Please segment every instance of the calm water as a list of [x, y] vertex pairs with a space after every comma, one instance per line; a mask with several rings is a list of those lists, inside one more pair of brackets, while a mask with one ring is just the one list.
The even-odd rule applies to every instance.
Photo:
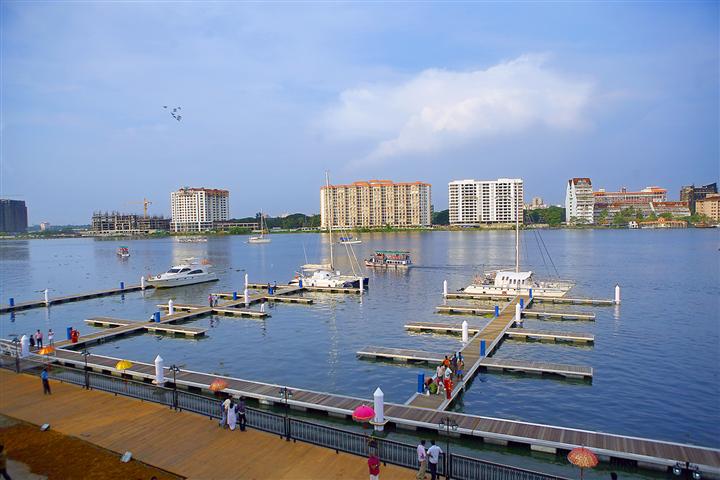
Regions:
[[[596, 322], [526, 321], [525, 328], [593, 332], [596, 345], [588, 347], [506, 341], [496, 353], [497, 357], [539, 360], [593, 366], [596, 374], [592, 384], [508, 375], [481, 374], [455, 407], [457, 411], [720, 447], [719, 317], [720, 279], [718, 230], [628, 231], [587, 231], [542, 231], [543, 239], [561, 276], [578, 282], [571, 295], [610, 299], [616, 281], [622, 285], [623, 302], [620, 308], [570, 306], [565, 309], [596, 311]], [[188, 324], [210, 328], [206, 339], [193, 340], [141, 334], [94, 347], [93, 352], [150, 363], [159, 353], [168, 363], [179, 363], [190, 369], [368, 398], [379, 385], [390, 402], [404, 402], [413, 392], [420, 367], [358, 360], [354, 352], [369, 345], [448, 352], [461, 347], [458, 337], [410, 334], [402, 326], [409, 321], [459, 321], [433, 312], [442, 301], [442, 281], [448, 279], [452, 291], [467, 284], [483, 266], [509, 265], [514, 259], [514, 238], [512, 232], [416, 232], [403, 234], [367, 234], [355, 248], [359, 258], [375, 248], [411, 250], [417, 267], [405, 273], [370, 272], [370, 291], [364, 296], [312, 294], [315, 305], [277, 305], [265, 321], [208, 316]], [[206, 304], [208, 292], [241, 290], [245, 271], [253, 281], [285, 283], [306, 259], [314, 264], [327, 256], [327, 238], [316, 234], [274, 235], [270, 245], [247, 245], [244, 237], [211, 238], [205, 244], [182, 244], [173, 239], [106, 241], [75, 239], [0, 242], [2, 302], [13, 296], [17, 302], [42, 296], [38, 291], [49, 286], [52, 296], [118, 286], [119, 282], [138, 283], [140, 275], [159, 272], [187, 257], [208, 258], [222, 274], [216, 283], [91, 300], [1, 316], [0, 335], [4, 337], [52, 327], [60, 338], [68, 325], [86, 333], [94, 330], [82, 321], [95, 315], [144, 320], [171, 297], [177, 302]], [[540, 254], [536, 232], [524, 232], [522, 262], [545, 277], [554, 269]], [[114, 252], [119, 244], [129, 245], [132, 257], [118, 260]], [[349, 269], [343, 247], [337, 249], [338, 266]]]

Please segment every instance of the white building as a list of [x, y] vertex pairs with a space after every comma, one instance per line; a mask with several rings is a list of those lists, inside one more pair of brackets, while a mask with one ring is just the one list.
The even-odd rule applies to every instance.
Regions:
[[588, 178], [572, 178], [567, 182], [565, 207], [566, 209], [566, 223], [576, 223], [580, 222], [590, 224], [594, 223], [594, 212], [595, 198], [593, 192], [591, 180]]
[[449, 216], [450, 224], [461, 225], [477, 225], [483, 223], [515, 223], [517, 218], [521, 224], [523, 220], [523, 208], [524, 202], [523, 179], [515, 179], [501, 178], [496, 180], [486, 181], [469, 179], [463, 180], [456, 180], [449, 183]]
[[203, 231], [211, 229], [215, 221], [225, 221], [229, 219], [229, 190], [184, 187], [171, 193], [171, 230], [176, 232]]

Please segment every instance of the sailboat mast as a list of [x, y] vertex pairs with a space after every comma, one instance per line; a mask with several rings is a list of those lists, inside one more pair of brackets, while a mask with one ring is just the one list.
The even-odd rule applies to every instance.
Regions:
[[325, 173], [326, 179], [325, 201], [326, 215], [328, 218], [328, 223], [330, 242], [330, 264], [331, 270], [335, 271], [334, 270], [333, 244], [332, 229], [333, 218], [332, 211], [329, 204], [330, 202], [329, 176], [327, 169]]
[[519, 241], [519, 218], [521, 210], [519, 209], [521, 208], [517, 200], [517, 193], [514, 200], [516, 203], [516, 229], [515, 227], [516, 233], [515, 260], [515, 272], [519, 274], [519, 254], [520, 250]]

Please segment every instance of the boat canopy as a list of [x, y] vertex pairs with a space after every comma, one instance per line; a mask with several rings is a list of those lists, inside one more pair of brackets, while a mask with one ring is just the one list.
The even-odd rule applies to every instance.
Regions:
[[496, 274], [494, 284], [497, 286], [514, 286], [512, 287], [528, 285], [532, 282], [532, 272], [530, 271], [523, 272], [503, 271], [498, 271]]

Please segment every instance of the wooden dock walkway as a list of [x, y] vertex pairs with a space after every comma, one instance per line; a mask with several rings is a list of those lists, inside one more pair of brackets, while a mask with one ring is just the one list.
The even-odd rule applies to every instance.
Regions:
[[[615, 304], [613, 300], [609, 299], [574, 298], [558, 297], [560, 298], [550, 297], [533, 296], [533, 302], [540, 304], [544, 303], [555, 304], [569, 304], [582, 305], [605, 306], [611, 306]], [[448, 293], [446, 298], [450, 299], [468, 299], [510, 301], [515, 297], [512, 295], [499, 295], [477, 294], [470, 294], [459, 292]]]
[[[662, 468], [673, 466], [677, 462], [690, 462], [701, 467], [702, 471], [720, 473], [720, 450], [690, 445], [563, 427], [450, 412], [425, 407], [418, 402], [418, 406], [386, 403], [385, 410], [386, 419], [396, 427], [413, 429], [420, 428], [438, 432], [440, 420], [447, 417], [458, 424], [458, 434], [496, 444], [517, 444], [528, 445], [531, 449], [559, 453], [581, 445], [591, 449], [605, 459], [619, 459]], [[228, 383], [227, 392], [266, 403], [279, 405], [283, 402], [278, 395], [279, 385], [218, 376], [182, 369], [177, 375], [177, 387], [210, 394], [208, 387], [215, 378], [224, 378]], [[372, 404], [372, 400], [307, 390], [292, 387], [293, 397], [287, 402], [295, 408], [350, 418], [355, 407], [365, 404]], [[114, 366], [121, 359], [91, 354], [87, 359], [89, 369], [127, 375], [148, 382], [154, 379], [154, 364], [134, 362], [131, 368], [123, 372], [115, 371]], [[84, 359], [79, 352], [59, 348], [50, 360], [83, 369]], [[16, 351], [14, 345], [6, 340], [0, 340], [10, 352]], [[172, 378], [172, 371], [165, 369], [165, 378]], [[466, 352], [466, 361], [470, 352]]]
[[509, 328], [505, 334], [510, 338], [514, 338], [533, 339], [542, 341], [559, 342], [569, 342], [581, 344], [585, 344], [594, 343], [594, 335], [588, 333], [574, 332], [564, 332], [537, 330], [533, 330], [522, 328]]
[[[295, 289], [299, 292], [301, 291], [316, 292], [333, 293], [356, 294], [363, 294], [363, 288], [356, 288], [352, 287], [348, 288], [340, 287], [315, 287], [303, 285], [303, 288], [295, 285], [277, 285], [277, 289]], [[249, 283], [247, 288], [252, 289], [267, 290], [268, 284], [253, 283]], [[274, 295], [288, 294], [279, 290]]]
[[[405, 329], [413, 331], [429, 332], [451, 334], [462, 334], [462, 323], [448, 323], [426, 322], [412, 322], [404, 325]], [[469, 334], [474, 334], [480, 331], [482, 327], [470, 325], [469, 324], [468, 329]]]
[[[196, 311], [203, 308], [208, 308], [211, 314], [230, 316], [246, 317], [263, 318], [271, 316], [267, 313], [256, 310], [234, 307], [224, 307], [218, 306], [210, 308], [208, 307], [203, 307], [196, 305], [178, 304], [180, 305], [174, 305], [174, 309], [182, 311]], [[158, 304], [157, 307], [165, 311], [169, 310], [168, 304]]]
[[[123, 289], [117, 288], [101, 290], [86, 293], [72, 294], [50, 298], [48, 305], [43, 299], [33, 300], [17, 303], [13, 306], [7, 305], [0, 307], [0, 313], [5, 313], [29, 309], [45, 307], [51, 305], [85, 300], [107, 296], [118, 295], [142, 290], [141, 285], [127, 285]], [[155, 287], [146, 284], [145, 289], [150, 289]]]
[[440, 364], [444, 359], [446, 354], [438, 353], [434, 353], [417, 350], [370, 346], [357, 352], [356, 355], [361, 358], [388, 359], [395, 361], [402, 361], [410, 363], [416, 363], [418, 362]]
[[[596, 317], [594, 313], [590, 312], [563, 312], [537, 311], [530, 309], [523, 309], [521, 313], [522, 317], [539, 319], [546, 318], [565, 320], [579, 320], [594, 321]], [[494, 309], [485, 307], [460, 306], [444, 305], [436, 306], [436, 312], [444, 314], [462, 314], [486, 316], [494, 314]]]

